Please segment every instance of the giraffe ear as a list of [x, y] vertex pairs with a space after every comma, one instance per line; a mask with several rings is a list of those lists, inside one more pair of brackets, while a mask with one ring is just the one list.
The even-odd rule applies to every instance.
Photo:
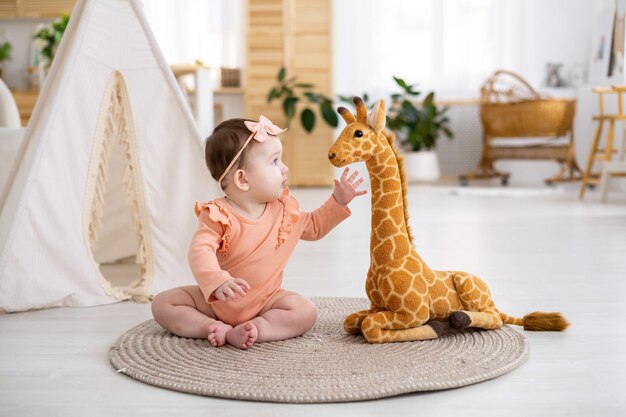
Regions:
[[385, 127], [386, 121], [386, 114], [384, 102], [383, 100], [379, 100], [374, 107], [367, 117], [367, 124], [370, 126], [378, 133], [382, 132]]

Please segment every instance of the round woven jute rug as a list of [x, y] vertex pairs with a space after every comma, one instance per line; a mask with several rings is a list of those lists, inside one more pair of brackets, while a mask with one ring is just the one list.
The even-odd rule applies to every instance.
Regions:
[[494, 331], [467, 330], [460, 333], [447, 327], [440, 338], [427, 341], [378, 344], [368, 344], [362, 336], [349, 335], [343, 329], [343, 320], [347, 314], [370, 307], [368, 300], [359, 298], [313, 298], [319, 310], [318, 319], [314, 327], [302, 336], [284, 341], [259, 343], [244, 351], [227, 345], [219, 348], [212, 347], [207, 340], [181, 338], [173, 335], [152, 320], [144, 322], [122, 335], [110, 350], [110, 360], [118, 371], [142, 382], [173, 390], [201, 395], [226, 398], [262, 401], [297, 403], [340, 402], [373, 399], [420, 391], [432, 391], [459, 387], [495, 378], [520, 366], [528, 355], [528, 344], [523, 335], [506, 326]]

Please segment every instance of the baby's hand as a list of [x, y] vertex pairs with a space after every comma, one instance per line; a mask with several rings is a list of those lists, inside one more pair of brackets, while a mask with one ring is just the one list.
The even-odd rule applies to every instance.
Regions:
[[335, 188], [334, 186], [333, 196], [337, 202], [342, 206], [347, 206], [355, 197], [366, 194], [368, 190], [362, 190], [358, 191], [357, 188], [361, 185], [364, 180], [362, 177], [358, 178], [358, 171], [354, 171], [350, 177], [348, 177], [349, 169], [350, 168], [346, 167], [340, 179], [341, 180], [334, 179]]
[[243, 297], [248, 293], [246, 292], [250, 289], [250, 285], [245, 280], [238, 278], [230, 279], [218, 287], [213, 293], [214, 297], [221, 301], [237, 301], [237, 293]]

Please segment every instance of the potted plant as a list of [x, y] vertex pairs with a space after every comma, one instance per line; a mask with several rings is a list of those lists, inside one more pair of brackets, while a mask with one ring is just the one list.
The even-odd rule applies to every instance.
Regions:
[[40, 60], [45, 62], [49, 65], [53, 59], [57, 48], [60, 43], [67, 26], [70, 18], [69, 14], [62, 14], [59, 18], [49, 24], [40, 24], [37, 28], [33, 36]]
[[283, 112], [286, 118], [287, 127], [289, 127], [291, 122], [296, 116], [299, 110], [299, 118], [302, 126], [307, 133], [312, 132], [315, 128], [317, 116], [311, 108], [313, 106], [319, 106], [319, 112], [322, 116], [323, 120], [330, 126], [334, 128], [338, 126], [338, 118], [332, 104], [332, 100], [328, 97], [322, 94], [311, 91], [315, 85], [308, 83], [298, 83], [296, 77], [287, 77], [286, 67], [282, 67], [277, 74], [277, 85], [273, 86], [269, 92], [267, 98], [268, 104], [276, 100], [281, 100]]
[[59, 18], [49, 24], [40, 24], [37, 28], [33, 36], [35, 47], [38, 53], [39, 85], [42, 86], [46, 75], [49, 68], [66, 29], [70, 18], [70, 14], [62, 14]]
[[408, 181], [437, 181], [440, 176], [440, 170], [435, 148], [438, 139], [443, 135], [451, 139], [453, 134], [449, 127], [449, 119], [445, 115], [448, 109], [447, 107], [438, 107], [434, 101], [435, 92], [430, 92], [420, 104], [416, 99], [421, 93], [415, 89], [415, 85], [409, 85], [402, 79], [393, 77], [397, 85], [401, 88], [401, 92], [392, 94], [390, 106], [387, 117], [387, 127], [395, 132], [399, 142], [405, 153], [405, 165]]
[[4, 64], [4, 62], [10, 60], [11, 58], [11, 53], [12, 47], [11, 43], [7, 41], [1, 44], [0, 45], [0, 78], [2, 78], [2, 72]]

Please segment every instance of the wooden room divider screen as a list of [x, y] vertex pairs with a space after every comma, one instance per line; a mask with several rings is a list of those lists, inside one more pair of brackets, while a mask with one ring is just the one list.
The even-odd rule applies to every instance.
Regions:
[[[282, 109], [282, 104], [277, 101], [267, 104], [267, 96], [272, 86], [276, 84], [276, 75], [283, 65], [289, 76], [296, 76], [299, 82], [314, 84], [316, 92], [332, 96], [332, 0], [246, 0], [246, 59], [244, 95], [246, 117], [257, 119], [261, 113], [282, 127], [287, 124]], [[333, 139], [333, 129], [324, 123], [317, 108], [312, 108], [318, 117], [314, 131], [308, 135], [301, 126], [299, 119], [294, 118], [288, 131], [282, 135], [284, 160], [290, 171], [288, 175], [290, 185], [313, 186], [332, 184], [333, 170], [326, 156]]]

